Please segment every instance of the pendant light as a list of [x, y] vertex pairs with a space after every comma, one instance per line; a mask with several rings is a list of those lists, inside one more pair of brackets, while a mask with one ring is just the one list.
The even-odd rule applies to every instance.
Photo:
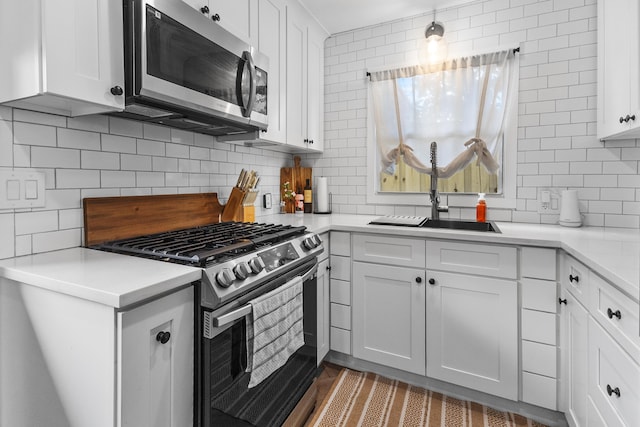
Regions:
[[447, 55], [447, 45], [444, 37], [444, 27], [441, 23], [436, 21], [435, 16], [435, 9], [434, 11], [434, 16], [432, 21], [425, 30], [425, 39], [420, 44], [420, 50], [419, 54], [421, 63], [426, 64], [433, 64], [444, 61]]

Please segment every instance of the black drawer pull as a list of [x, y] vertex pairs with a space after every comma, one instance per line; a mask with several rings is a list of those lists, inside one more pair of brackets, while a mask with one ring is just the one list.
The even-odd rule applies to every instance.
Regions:
[[170, 332], [166, 332], [162, 331], [156, 335], [156, 341], [160, 342], [161, 344], [165, 344], [169, 341], [171, 336]]
[[578, 275], [574, 276], [570, 274], [569, 277], [570, 282], [574, 282], [579, 283], [579, 277]]
[[416, 283], [420, 283], [422, 282], [422, 278], [420, 277], [416, 277], [415, 279]]
[[614, 316], [617, 317], [619, 319], [621, 319], [621, 314], [620, 310], [613, 311], [611, 308], [608, 308], [607, 311], [607, 315], [611, 320]]
[[221, 20], [220, 15], [216, 13], [217, 14], [212, 15], [211, 18], [214, 22], [219, 22]]
[[559, 304], [562, 304], [567, 305], [567, 300], [566, 298], [564, 299], [559, 298]]
[[428, 283], [431, 285], [435, 285], [436, 282], [435, 279], [431, 278], [428, 281]]
[[200, 8], [201, 13], [206, 14], [208, 14], [210, 11], [209, 7], [206, 5]]
[[619, 398], [621, 395], [621, 393], [618, 387], [612, 388], [608, 383], [607, 386], [607, 392], [609, 396], [612, 396], [614, 394]]

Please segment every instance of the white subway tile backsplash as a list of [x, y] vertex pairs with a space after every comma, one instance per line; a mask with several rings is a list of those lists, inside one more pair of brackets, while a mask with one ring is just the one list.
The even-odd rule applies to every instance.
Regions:
[[119, 188], [136, 187], [136, 173], [131, 171], [101, 171], [100, 179], [102, 188]]
[[84, 169], [104, 169], [113, 170], [120, 169], [120, 155], [116, 153], [108, 153], [97, 151], [87, 151], [83, 150], [81, 153], [81, 167]]
[[90, 116], [71, 117], [67, 118], [67, 127], [71, 129], [75, 129], [89, 131], [99, 133], [109, 133], [109, 117], [105, 115], [88, 115]]
[[161, 172], [136, 172], [136, 187], [165, 187], [165, 174]]
[[138, 171], [152, 171], [152, 156], [135, 155], [123, 154], [121, 156], [121, 170]]
[[14, 213], [0, 213], [0, 234], [2, 237], [2, 244], [0, 244], [0, 259], [5, 258], [9, 258], [15, 256], [15, 218]]
[[68, 229], [78, 229], [82, 228], [83, 224], [83, 209], [66, 209], [59, 211], [59, 227], [61, 230]]
[[109, 126], [110, 134], [120, 135], [125, 136], [139, 138], [143, 138], [143, 126], [142, 122], [133, 121], [124, 119], [117, 117], [109, 117]]
[[100, 188], [100, 171], [96, 170], [63, 169], [56, 169], [56, 188], [62, 189], [85, 188]]
[[52, 126], [40, 125], [38, 124], [26, 123], [14, 121], [13, 124], [14, 144], [32, 145], [41, 146], [56, 146], [56, 128]]
[[58, 147], [94, 150], [100, 150], [101, 146], [100, 139], [100, 134], [93, 132], [61, 128], [57, 128], [57, 143]]
[[176, 158], [189, 158], [189, 146], [177, 144], [178, 143], [166, 143], [166, 156]]
[[165, 143], [157, 141], [142, 139], [137, 139], [137, 153], [142, 155], [161, 156], [165, 156]]
[[31, 149], [31, 166], [37, 168], [80, 168], [80, 150], [34, 146]]
[[13, 167], [13, 141], [12, 122], [8, 121], [0, 120], [0, 167]]
[[71, 230], [54, 231], [52, 232], [32, 234], [33, 253], [37, 253], [69, 248], [81, 246], [82, 242], [81, 229], [69, 229]]
[[101, 134], [101, 145], [103, 151], [135, 154], [137, 149], [136, 142], [135, 138], [126, 137], [115, 135]]
[[13, 114], [13, 118], [14, 122], [22, 122], [45, 125], [55, 127], [66, 127], [66, 118], [62, 116], [38, 112], [19, 109], [15, 109]]
[[23, 212], [15, 214], [15, 235], [31, 234], [50, 231], [54, 231], [58, 229], [58, 210], [51, 210], [49, 211]]

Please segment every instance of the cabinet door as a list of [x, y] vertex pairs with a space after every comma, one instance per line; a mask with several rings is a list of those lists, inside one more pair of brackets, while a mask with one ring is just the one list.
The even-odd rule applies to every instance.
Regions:
[[427, 292], [427, 376], [513, 400], [518, 399], [518, 300], [517, 283], [512, 281], [463, 275], [459, 274], [428, 271], [427, 276], [429, 282]]
[[[124, 96], [115, 96], [110, 93], [110, 89], [117, 85], [124, 87], [122, 8], [122, 2], [107, 0], [87, 0], [83, 1], [60, 0], [42, 2], [43, 71], [45, 75], [42, 82], [44, 92], [109, 107], [112, 111], [124, 108]], [[74, 107], [70, 104], [70, 114], [75, 115]]]
[[255, 32], [256, 26], [252, 25], [251, 19], [256, 12], [258, 0], [209, 0], [210, 16], [217, 15], [221, 18], [217, 22], [224, 28], [237, 37], [242, 39], [254, 46], [259, 44]]
[[353, 267], [352, 331], [353, 335], [353, 353], [354, 357], [411, 372], [421, 375], [425, 375], [425, 305], [424, 270], [386, 266], [368, 263], [354, 262]]
[[286, 107], [287, 115], [286, 119], [287, 127], [287, 144], [294, 147], [306, 148], [307, 130], [307, 29], [307, 22], [299, 8], [292, 4], [287, 4], [287, 65], [286, 69], [287, 81], [287, 100]]
[[323, 140], [324, 114], [324, 35], [310, 27], [308, 35], [307, 70], [308, 68], [307, 107], [307, 130], [308, 148], [313, 151], [322, 152], [324, 147]]
[[262, 135], [263, 139], [286, 144], [286, 128], [287, 124], [286, 117], [286, 63], [286, 10], [283, 0], [260, 0], [258, 6], [258, 14], [259, 18], [258, 27], [258, 50], [269, 57], [268, 92], [268, 125], [267, 132]]
[[194, 342], [193, 329], [194, 313], [193, 288], [190, 287], [170, 295], [131, 310], [118, 314], [119, 363], [118, 372], [119, 383], [118, 404], [118, 427], [181, 427], [193, 424], [193, 372]]
[[588, 393], [597, 408], [606, 422], [610, 425], [630, 427], [640, 426], [640, 367], [612, 338], [593, 318], [589, 318], [588, 333], [588, 376]]
[[561, 357], [562, 363], [561, 382], [562, 386], [561, 395], [561, 409], [565, 414], [570, 427], [586, 426], [587, 406], [587, 356], [588, 312], [571, 293], [562, 286], [560, 299], [563, 303], [561, 310]]
[[330, 322], [330, 316], [329, 311], [330, 303], [329, 294], [330, 290], [329, 283], [329, 261], [326, 259], [319, 263], [317, 277], [317, 302], [318, 306], [317, 311], [317, 360], [319, 365], [327, 354], [329, 350]]
[[[640, 127], [640, 88], [638, 80], [640, 65], [640, 55], [638, 49], [640, 42], [640, 33], [638, 29], [639, 19], [639, 6], [637, 0], [609, 0], [598, 2], [598, 131], [598, 138], [615, 137]], [[635, 116], [635, 120], [621, 121], [628, 116]]]

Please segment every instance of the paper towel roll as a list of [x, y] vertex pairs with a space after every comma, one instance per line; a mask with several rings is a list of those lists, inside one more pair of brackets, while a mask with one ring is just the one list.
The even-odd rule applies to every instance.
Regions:
[[316, 182], [315, 190], [316, 198], [316, 212], [321, 213], [325, 213], [329, 212], [329, 204], [328, 181], [328, 177], [317, 177]]

